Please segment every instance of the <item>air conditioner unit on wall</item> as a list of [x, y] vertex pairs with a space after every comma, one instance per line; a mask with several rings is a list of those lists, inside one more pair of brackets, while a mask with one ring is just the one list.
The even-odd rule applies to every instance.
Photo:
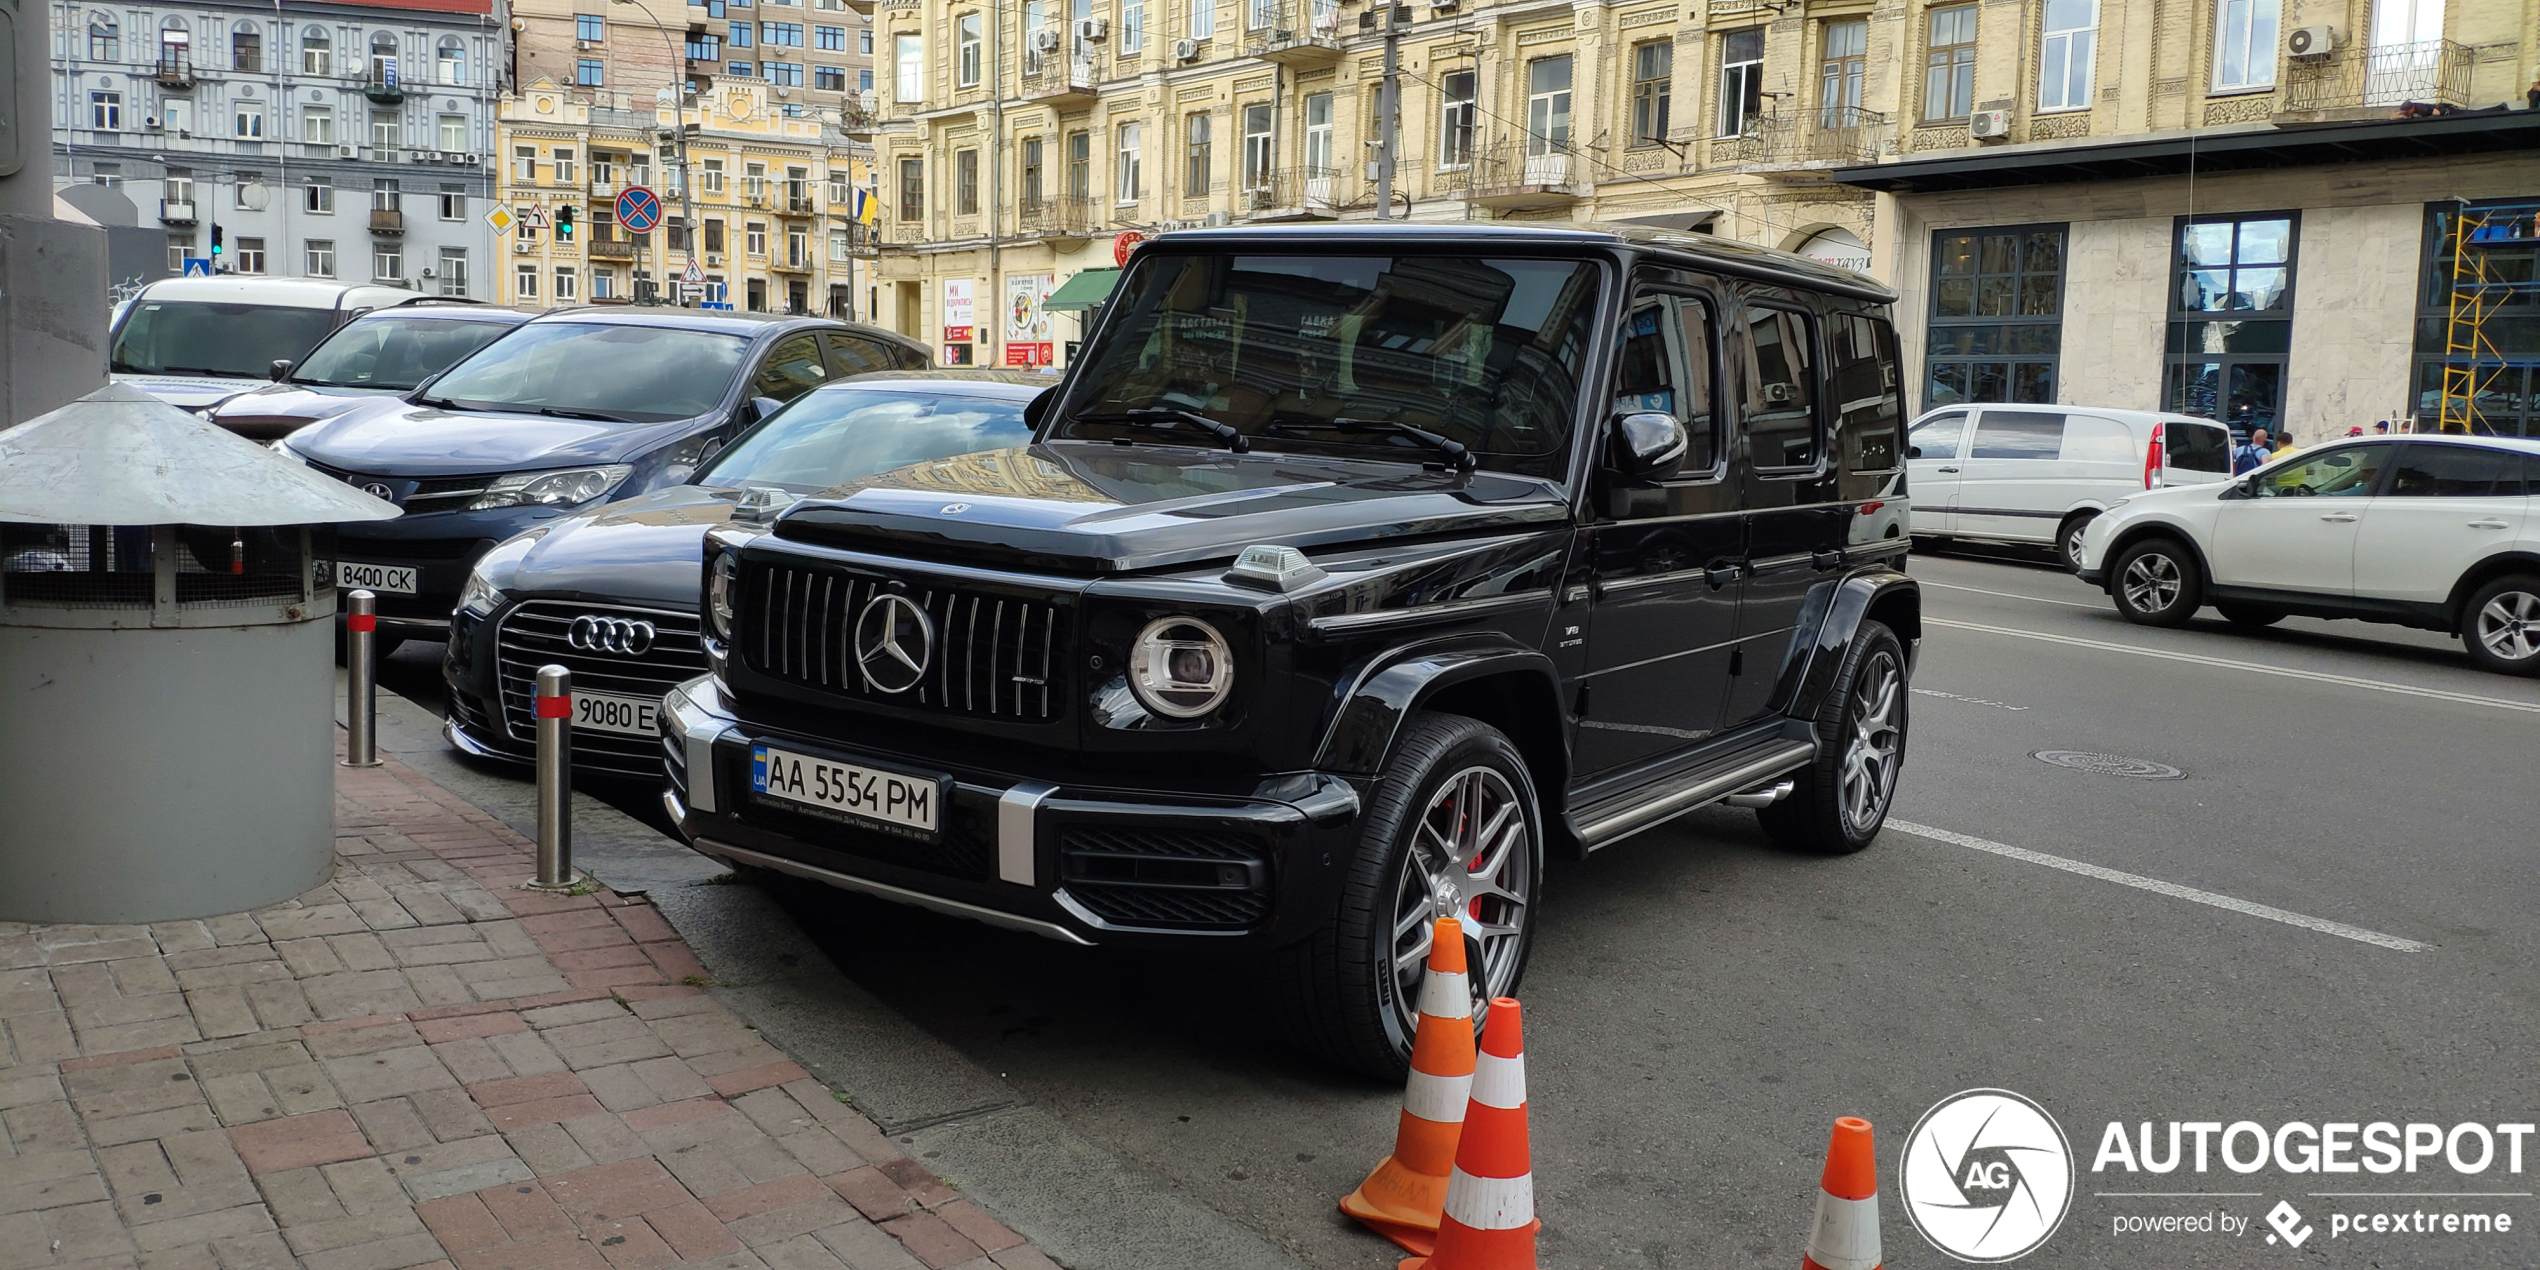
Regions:
[[2325, 59], [2331, 55], [2336, 41], [2335, 27], [2322, 24], [2297, 28], [2286, 34], [2285, 53], [2292, 60], [2310, 60]]
[[1032, 32], [1032, 49], [1036, 52], [1047, 54], [1059, 51], [1063, 43], [1063, 38], [1057, 30], [1043, 29]]
[[360, 147], [348, 144], [337, 145], [337, 156], [341, 159], [357, 159], [360, 154]]
[[1176, 60], [1186, 62], [1196, 60], [1200, 52], [1199, 42], [1194, 39], [1185, 38], [1176, 40], [1173, 51]]
[[515, 239], [513, 246], [516, 254], [531, 254], [537, 249], [534, 241], [523, 239]]
[[2011, 129], [2011, 112], [2007, 110], [1986, 110], [1974, 112], [1970, 119], [1970, 137], [1977, 139], [2000, 139], [2009, 137]]
[[1110, 25], [1109, 18], [1095, 17], [1077, 20], [1076, 31], [1078, 39], [1088, 42], [1100, 42], [1107, 39]]

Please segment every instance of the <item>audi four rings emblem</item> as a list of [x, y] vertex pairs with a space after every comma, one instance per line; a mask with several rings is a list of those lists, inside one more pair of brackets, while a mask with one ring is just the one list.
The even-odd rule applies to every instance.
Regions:
[[582, 651], [640, 657], [651, 650], [656, 638], [656, 629], [651, 623], [639, 620], [585, 615], [575, 619], [568, 630], [567, 644]]
[[934, 634], [930, 617], [919, 605], [899, 595], [886, 593], [871, 600], [858, 615], [854, 637], [854, 650], [865, 681], [878, 691], [896, 695], [919, 685], [931, 660]]

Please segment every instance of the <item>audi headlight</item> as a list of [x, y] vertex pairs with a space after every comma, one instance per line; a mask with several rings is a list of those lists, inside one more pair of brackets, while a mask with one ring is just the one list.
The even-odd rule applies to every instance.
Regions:
[[609, 465], [596, 467], [510, 474], [495, 478], [480, 497], [468, 507], [470, 511], [519, 506], [575, 507], [603, 497], [626, 479], [633, 469], [628, 465]]
[[711, 633], [719, 641], [728, 643], [731, 637], [737, 582], [737, 566], [732, 554], [717, 554], [708, 575], [706, 605]]
[[1156, 714], [1179, 719], [1197, 718], [1221, 706], [1231, 691], [1234, 672], [1230, 646], [1212, 625], [1196, 618], [1176, 616], [1157, 619], [1145, 625], [1131, 648], [1128, 681], [1139, 702]]
[[503, 599], [502, 592], [488, 580], [482, 569], [471, 572], [465, 580], [456, 605], [460, 609], [489, 614], [499, 607]]

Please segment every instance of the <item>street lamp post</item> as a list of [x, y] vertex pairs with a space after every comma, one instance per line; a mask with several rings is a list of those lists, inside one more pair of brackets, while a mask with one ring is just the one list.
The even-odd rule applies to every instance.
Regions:
[[[680, 192], [688, 271], [695, 271], [698, 265], [697, 242], [699, 226], [693, 204], [693, 188], [688, 154], [685, 109], [687, 83], [684, 76], [670, 87], [671, 101], [676, 121], [672, 129], [676, 142], [680, 179]], [[675, 37], [642, 0], [613, 0], [613, 4], [630, 4], [642, 11], [664, 37], [675, 67], [684, 68], [685, 60], [684, 44]], [[682, 308], [688, 304], [684, 271], [677, 292]], [[702, 122], [703, 105], [701, 101], [700, 112]]]

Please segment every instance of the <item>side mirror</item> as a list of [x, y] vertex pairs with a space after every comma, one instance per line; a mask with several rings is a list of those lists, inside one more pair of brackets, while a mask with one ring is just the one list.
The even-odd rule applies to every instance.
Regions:
[[1036, 431], [1055, 403], [1057, 389], [1055, 386], [1039, 393], [1025, 405], [1023, 412], [1023, 421]]
[[771, 397], [758, 396], [747, 399], [740, 413], [740, 422], [745, 425], [761, 421], [778, 412], [784, 404]]
[[294, 364], [290, 359], [282, 359], [278, 358], [271, 361], [269, 368], [269, 376], [270, 380], [277, 383], [282, 382], [287, 378]]
[[1664, 481], [1678, 474], [1689, 447], [1689, 435], [1680, 422], [1669, 414], [1654, 412], [1632, 412], [1617, 417], [1609, 446], [1608, 467], [1614, 476], [1629, 483], [1642, 484]]
[[1910, 459], [1919, 459], [1924, 457], [1919, 446], [1908, 446], [1906, 457]]

